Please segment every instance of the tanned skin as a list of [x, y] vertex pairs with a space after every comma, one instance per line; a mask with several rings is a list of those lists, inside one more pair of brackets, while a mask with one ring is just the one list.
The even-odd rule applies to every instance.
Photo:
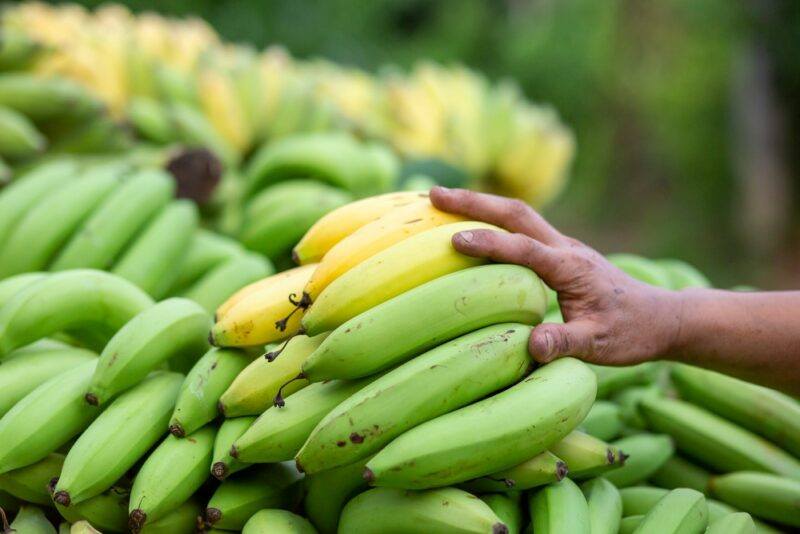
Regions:
[[563, 356], [573, 356], [592, 363], [607, 365], [627, 365], [662, 359], [677, 361], [719, 371], [800, 396], [800, 291], [772, 292], [737, 292], [707, 289], [668, 290], [647, 285], [627, 275], [586, 244], [560, 233], [538, 213], [522, 201], [464, 190], [435, 187], [430, 194], [431, 202], [439, 209], [502, 227], [510, 233], [481, 229], [460, 232], [453, 237], [453, 246], [462, 253], [499, 262], [522, 265], [534, 270], [556, 293], [565, 324], [544, 323], [533, 328], [528, 349], [536, 362], [545, 363]]

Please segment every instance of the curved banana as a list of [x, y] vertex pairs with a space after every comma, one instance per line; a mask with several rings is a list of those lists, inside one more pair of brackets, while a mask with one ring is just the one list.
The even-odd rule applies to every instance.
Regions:
[[624, 517], [639, 515], [643, 516], [649, 512], [657, 502], [669, 493], [669, 490], [650, 486], [630, 486], [618, 489], [622, 500], [623, 514]]
[[48, 487], [51, 480], [59, 474], [63, 465], [64, 455], [56, 453], [51, 453], [36, 463], [17, 469], [0, 474], [0, 489], [17, 498], [31, 503], [50, 506], [52, 502]]
[[758, 517], [791, 527], [800, 527], [800, 484], [798, 480], [759, 472], [741, 471], [712, 477], [709, 486], [711, 494], [724, 502], [750, 513]]
[[620, 253], [607, 255], [607, 258], [610, 262], [630, 276], [638, 280], [657, 287], [669, 288], [672, 286], [671, 281], [666, 269], [654, 261], [633, 254]]
[[711, 474], [703, 468], [692, 463], [680, 456], [675, 455], [671, 457], [654, 473], [648, 479], [650, 483], [663, 488], [674, 489], [682, 487], [686, 487], [704, 493], [708, 493], [708, 485]]
[[267, 258], [259, 255], [247, 253], [230, 259], [210, 270], [194, 284], [182, 292], [182, 296], [198, 303], [211, 314], [236, 291], [273, 273], [275, 269]]
[[674, 444], [668, 435], [640, 433], [616, 441], [612, 444], [624, 454], [623, 466], [602, 475], [608, 480], [618, 487], [630, 486], [644, 481], [662, 466], [674, 454]]
[[613, 402], [598, 400], [594, 404], [584, 420], [581, 424], [581, 429], [588, 434], [589, 434], [605, 441], [611, 440], [619, 436], [622, 431], [622, 421], [620, 417], [620, 408]]
[[601, 475], [606, 476], [607, 471], [618, 468], [623, 464], [624, 460], [619, 448], [592, 436], [579, 431], [573, 431], [562, 439], [551, 446], [549, 450], [564, 461], [568, 465], [570, 478], [574, 480], [581, 480]]
[[538, 534], [555, 534], [559, 533], [584, 534], [591, 534], [590, 512], [587, 501], [580, 489], [571, 479], [567, 478], [561, 481], [549, 484], [532, 495], [529, 500], [529, 507], [534, 531]]
[[44, 513], [40, 508], [29, 505], [25, 505], [20, 507], [19, 511], [7, 530], [9, 532], [23, 534], [56, 534], [56, 530], [46, 517]]
[[[76, 524], [82, 521], [106, 532], [127, 532], [129, 493], [129, 487], [116, 485], [96, 496], [68, 507], [56, 503], [56, 508], [61, 516], [71, 523]], [[52, 480], [57, 480], [57, 477]]]
[[233, 444], [253, 423], [256, 419], [255, 415], [242, 417], [230, 418], [223, 420], [218, 430], [214, 445], [213, 455], [211, 467], [211, 474], [219, 480], [223, 480], [232, 474], [245, 468], [250, 465], [235, 458], [230, 454]]
[[180, 266], [180, 271], [178, 276], [170, 290], [172, 294], [186, 290], [197, 282], [213, 269], [229, 260], [244, 254], [244, 250], [238, 242], [230, 238], [213, 233], [200, 227], [196, 232], [190, 248]]
[[76, 118], [86, 118], [92, 114], [98, 113], [101, 109], [101, 103], [96, 99], [85, 89], [70, 80], [55, 77], [45, 78], [20, 72], [12, 73], [8, 72], [0, 75], [0, 106], [8, 107], [36, 121], [50, 120], [67, 117]]
[[47, 140], [31, 121], [28, 117], [6, 106], [0, 106], [0, 156], [10, 159], [22, 159], [34, 156], [44, 151], [47, 146]]
[[267, 532], [278, 534], [316, 534], [316, 531], [307, 519], [285, 510], [275, 509], [264, 509], [257, 512], [247, 521], [242, 530], [242, 534], [259, 534]]
[[341, 512], [347, 501], [356, 491], [362, 488], [366, 488], [367, 484], [362, 475], [365, 463], [364, 461], [332, 469], [315, 474], [305, 476], [303, 481], [305, 493], [303, 504], [305, 513], [320, 533], [324, 534], [336, 534]]
[[168, 107], [161, 102], [154, 99], [142, 96], [136, 96], [131, 99], [127, 106], [126, 117], [137, 133], [145, 139], [161, 144], [169, 144], [177, 140], [178, 135], [171, 119]]
[[645, 362], [638, 365], [617, 367], [590, 364], [590, 366], [597, 376], [598, 384], [598, 398], [607, 398], [613, 394], [623, 389], [636, 385], [648, 385], [654, 381], [661, 367], [658, 362]]
[[633, 534], [636, 530], [644, 518], [644, 515], [634, 515], [632, 516], [627, 516], [622, 518], [619, 529], [618, 534]]
[[701, 534], [705, 532], [708, 525], [708, 508], [703, 494], [694, 490], [686, 488], [680, 488], [671, 491], [654, 505], [647, 513], [639, 524], [634, 532], [642, 534], [654, 532], [669, 534]]
[[194, 500], [190, 499], [152, 523], [146, 523], [139, 534], [193, 534], [197, 532], [197, 524], [202, 512], [201, 506]]
[[48, 274], [40, 272], [32, 272], [30, 273], [18, 274], [0, 281], [0, 309], [13, 297], [19, 292], [33, 283], [44, 279]]
[[481, 495], [480, 499], [488, 505], [506, 527], [508, 534], [519, 534], [522, 530], [523, 517], [519, 502], [519, 496], [513, 499], [510, 495], [494, 493], [496, 494], [489, 494]]
[[510, 490], [521, 490], [533, 488], [562, 480], [568, 474], [569, 470], [568, 464], [550, 451], [545, 451], [521, 463], [508, 469], [469, 481], [462, 485], [466, 490], [479, 492], [492, 491], [506, 492]]
[[757, 530], [756, 525], [751, 515], [745, 512], [738, 512], [726, 516], [710, 523], [705, 534], [756, 534]]
[[617, 534], [622, 517], [623, 506], [619, 490], [612, 484], [605, 479], [600, 477], [583, 484], [581, 488], [585, 496], [588, 506], [590, 530], [591, 534]]

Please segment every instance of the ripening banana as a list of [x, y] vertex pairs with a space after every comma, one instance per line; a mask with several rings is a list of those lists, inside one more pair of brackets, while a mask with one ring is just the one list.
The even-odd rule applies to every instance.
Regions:
[[289, 340], [278, 357], [273, 362], [264, 357], [259, 357], [247, 366], [234, 380], [219, 399], [219, 411], [226, 417], [235, 417], [245, 415], [259, 415], [275, 403], [278, 395], [286, 397], [303, 388], [308, 384], [308, 380], [298, 379], [302, 363], [309, 354], [318, 347], [325, 337], [325, 333], [314, 337], [298, 335]]
[[242, 530], [242, 534], [261, 534], [267, 532], [277, 534], [315, 534], [317, 532], [307, 519], [285, 510], [275, 509], [264, 509], [257, 512], [247, 521]]
[[104, 199], [118, 187], [122, 179], [120, 166], [113, 164], [106, 164], [98, 167], [54, 190], [25, 212], [0, 249], [0, 279], [19, 273], [45, 269], [58, 251]]
[[362, 226], [357, 230], [340, 241], [326, 253], [304, 290], [313, 303], [323, 291], [323, 290], [345, 273], [377, 254], [413, 236], [440, 226], [462, 221], [463, 217], [438, 210], [427, 199], [395, 208], [373, 221]]
[[233, 457], [230, 453], [234, 443], [253, 423], [257, 418], [254, 416], [245, 416], [243, 417], [229, 418], [222, 421], [218, 430], [214, 445], [213, 455], [211, 467], [211, 474], [219, 480], [223, 480], [232, 474], [245, 468], [250, 465]]
[[13, 350], [53, 334], [88, 324], [99, 325], [109, 333], [109, 337], [138, 313], [152, 305], [152, 299], [136, 286], [125, 280], [106, 272], [91, 270], [74, 270], [53, 274], [33, 283], [15, 295], [0, 311], [0, 361]]
[[275, 269], [267, 258], [256, 254], [245, 253], [228, 260], [210, 270], [194, 284], [182, 292], [182, 296], [198, 303], [211, 314], [236, 291], [248, 285], [274, 273]]
[[46, 517], [42, 509], [31, 505], [25, 505], [20, 507], [19, 511], [7, 530], [4, 528], [7, 532], [22, 534], [56, 534], [56, 530]]
[[9, 159], [20, 159], [29, 158], [43, 152], [47, 146], [47, 140], [26, 115], [8, 107], [0, 105], [0, 156]]
[[592, 436], [576, 430], [572, 432], [551, 446], [549, 450], [564, 461], [568, 465], [570, 478], [577, 481], [601, 475], [605, 476], [606, 472], [620, 467], [624, 461], [619, 448]]
[[581, 488], [585, 496], [588, 505], [590, 529], [591, 534], [617, 534], [622, 516], [622, 501], [619, 490], [612, 484], [601, 476], [583, 484]]
[[705, 534], [756, 534], [757, 530], [756, 525], [751, 515], [745, 512], [740, 512], [731, 514], [712, 522], [710, 521]]
[[130, 177], [103, 201], [70, 239], [56, 257], [51, 266], [51, 270], [61, 270], [77, 268], [88, 268], [107, 269], [147, 222], [170, 201], [174, 192], [174, 180], [162, 171], [147, 170]]
[[708, 485], [711, 474], [703, 468], [679, 456], [676, 455], [671, 457], [654, 473], [648, 478], [649, 482], [657, 486], [669, 489], [673, 489], [681, 487], [686, 487], [704, 493], [708, 493]]
[[[433, 280], [399, 295], [352, 318], [334, 330], [322, 344], [303, 364], [303, 372], [309, 380], [314, 381], [337, 378], [348, 379], [369, 375], [402, 362], [409, 358], [465, 333], [493, 324], [504, 322], [536, 324], [542, 320], [545, 304], [544, 286], [533, 271], [519, 266], [498, 264], [468, 268]], [[373, 347], [382, 347], [379, 352]]]
[[585, 416], [594, 400], [596, 389], [595, 375], [581, 362], [572, 358], [561, 358], [538, 369], [520, 383], [486, 399], [424, 423], [408, 431], [390, 443], [367, 464], [365, 475], [372, 485], [417, 488], [441, 486], [481, 477], [513, 466], [547, 449], [574, 429]]
[[147, 522], [138, 534], [193, 534], [197, 532], [197, 524], [202, 512], [201, 506], [194, 499], [190, 499], [152, 523]]
[[141, 531], [144, 526], [161, 518], [187, 500], [198, 490], [208, 477], [208, 467], [211, 461], [216, 429], [209, 425], [198, 430], [185, 439], [181, 439], [169, 434], [147, 458], [135, 476], [130, 495], [129, 514], [129, 527], [135, 532]]
[[368, 487], [362, 475], [365, 463], [361, 461], [353, 464], [336, 468], [305, 476], [303, 480], [305, 494], [303, 503], [305, 513], [320, 533], [325, 534], [336, 534], [341, 512], [347, 501], [357, 490]]
[[[157, 372], [118, 397], [105, 410], [81, 435], [68, 452], [63, 469], [54, 490], [54, 502], [66, 507], [84, 501], [105, 491], [129, 469], [163, 436], [179, 390], [184, 378], [181, 374], [169, 372]], [[84, 402], [85, 410], [90, 408]]]
[[800, 527], [800, 483], [795, 479], [763, 473], [748, 471], [740, 471], [713, 477], [709, 485], [711, 494], [724, 502], [750, 513], [758, 517], [791, 527]]
[[160, 144], [169, 144], [177, 140], [178, 134], [170, 116], [169, 108], [163, 103], [149, 97], [139, 96], [131, 99], [127, 106], [126, 117], [138, 135], [147, 140]]
[[218, 414], [218, 403], [221, 396], [241, 371], [251, 362], [252, 358], [243, 352], [231, 349], [219, 349], [213, 348], [201, 357], [187, 374], [178, 396], [169, 426], [170, 433], [178, 437], [183, 437], [192, 433], [204, 425], [214, 420]]
[[311, 335], [333, 329], [359, 314], [398, 295], [439, 277], [464, 269], [486, 263], [487, 259], [470, 257], [459, 253], [452, 247], [451, 238], [457, 232], [474, 229], [499, 229], [491, 225], [469, 221], [465, 221], [436, 227], [408, 238], [370, 257], [334, 280], [316, 299], [301, 321], [304, 328]]
[[620, 417], [620, 409], [614, 402], [599, 400], [595, 402], [587, 416], [581, 424], [581, 429], [586, 433], [606, 441], [614, 439], [619, 436], [622, 431], [622, 421]]
[[508, 469], [472, 480], [462, 485], [468, 490], [477, 492], [494, 491], [506, 492], [512, 490], [523, 490], [545, 485], [562, 480], [569, 473], [569, 465], [550, 451], [544, 451], [525, 461]]
[[669, 288], [677, 290], [689, 287], [711, 287], [709, 280], [698, 270], [693, 266], [681, 260], [673, 259], [661, 259], [654, 262], [664, 270], [670, 283]]
[[137, 384], [161, 364], [170, 359], [185, 359], [196, 361], [208, 348], [206, 336], [211, 323], [209, 315], [196, 303], [187, 299], [171, 298], [154, 305], [136, 316], [121, 328], [108, 343], [100, 356], [96, 371], [86, 394], [86, 401], [93, 405], [103, 405], [119, 393]]
[[508, 529], [488, 505], [473, 495], [455, 488], [445, 488], [416, 492], [390, 488], [374, 488], [360, 494], [348, 502], [342, 512], [338, 530], [338, 534], [428, 534], [453, 532], [483, 534], [508, 534]]
[[96, 359], [82, 364], [71, 370], [55, 376], [42, 384], [17, 403], [0, 420], [0, 474], [38, 462], [56, 450], [86, 428], [101, 413], [97, 408], [86, 406], [82, 397], [96, 367]]
[[64, 455], [56, 453], [51, 453], [36, 463], [17, 469], [0, 474], [0, 489], [19, 499], [32, 503], [49, 506], [53, 503], [47, 487], [51, 480], [59, 474], [63, 465]]
[[311, 264], [276, 274], [241, 289], [218, 309], [216, 322], [212, 328], [211, 335], [215, 346], [256, 346], [279, 340], [296, 334], [300, 327], [301, 314], [294, 312], [296, 308], [289, 299], [292, 295], [299, 300], [303, 288], [317, 264]]
[[305, 234], [294, 248], [292, 253], [294, 261], [300, 265], [319, 262], [335, 245], [367, 224], [400, 207], [425, 201], [428, 197], [427, 193], [412, 191], [396, 192], [370, 197], [349, 203], [334, 210], [319, 219]]
[[529, 371], [531, 364], [527, 348], [531, 327], [516, 323], [502, 323], [478, 330], [439, 346], [391, 371], [346, 399], [322, 419], [297, 455], [297, 463], [306, 473], [313, 473], [334, 467], [350, 464], [375, 453], [402, 433], [427, 421], [448, 413], [517, 382]]
[[694, 490], [686, 488], [680, 488], [671, 491], [656, 503], [654, 507], [649, 511], [638, 525], [635, 532], [642, 534], [653, 532], [669, 534], [699, 534], [704, 533], [708, 525], [708, 508], [703, 494]]
[[87, 522], [93, 526], [106, 532], [126, 532], [128, 528], [128, 509], [130, 489], [126, 486], [116, 485], [98, 495], [68, 507], [56, 503], [56, 508], [61, 516], [68, 521], [75, 524], [82, 521]]
[[180, 266], [180, 272], [170, 291], [172, 293], [183, 291], [192, 286], [216, 267], [236, 257], [245, 254], [244, 250], [239, 243], [227, 237], [200, 228], [196, 232], [190, 248]]
[[622, 466], [606, 473], [603, 476], [618, 487], [625, 487], [643, 482], [663, 465], [674, 454], [674, 446], [670, 436], [659, 434], [640, 433], [614, 441], [613, 446], [622, 452], [624, 460]]
[[538, 534], [556, 534], [560, 533], [583, 534], [591, 534], [591, 529], [589, 509], [587, 501], [580, 489], [572, 480], [566, 478], [560, 481], [552, 483], [532, 494], [529, 500], [529, 507], [534, 531]]
[[519, 534], [522, 530], [522, 526], [523, 518], [518, 496], [515, 498], [505, 494], [494, 493], [481, 495], [480, 499], [488, 505], [506, 527], [508, 534]]
[[640, 402], [640, 407], [650, 427], [656, 431], [669, 434], [674, 440], [678, 450], [721, 472], [747, 470], [768, 472], [800, 479], [800, 461], [778, 447], [742, 428], [701, 408], [680, 400], [661, 398], [645, 398]]
[[99, 101], [92, 96], [90, 92], [68, 79], [55, 77], [45, 78], [19, 72], [17, 73], [3, 73], [0, 77], [0, 106], [11, 108], [37, 122], [66, 117], [75, 118], [85, 118], [100, 111], [102, 106]]
[[193, 106], [180, 102], [173, 102], [170, 106], [169, 110], [172, 127], [177, 135], [177, 139], [190, 146], [201, 146], [210, 149], [227, 166], [234, 167], [238, 165], [240, 157], [234, 148], [219, 134], [201, 111]]

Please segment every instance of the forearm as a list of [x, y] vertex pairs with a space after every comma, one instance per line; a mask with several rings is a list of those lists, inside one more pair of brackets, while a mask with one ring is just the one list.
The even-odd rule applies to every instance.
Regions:
[[666, 358], [721, 371], [753, 382], [780, 389], [794, 395], [800, 394], [800, 292], [760, 292], [748, 293], [701, 289], [690, 289], [673, 294], [679, 319], [678, 326]]

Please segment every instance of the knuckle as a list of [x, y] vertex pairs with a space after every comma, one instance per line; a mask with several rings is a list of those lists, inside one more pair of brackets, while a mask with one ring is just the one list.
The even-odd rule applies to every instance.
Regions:
[[508, 214], [510, 218], [518, 219], [528, 217], [531, 212], [531, 208], [524, 202], [518, 199], [510, 199], [508, 207]]

